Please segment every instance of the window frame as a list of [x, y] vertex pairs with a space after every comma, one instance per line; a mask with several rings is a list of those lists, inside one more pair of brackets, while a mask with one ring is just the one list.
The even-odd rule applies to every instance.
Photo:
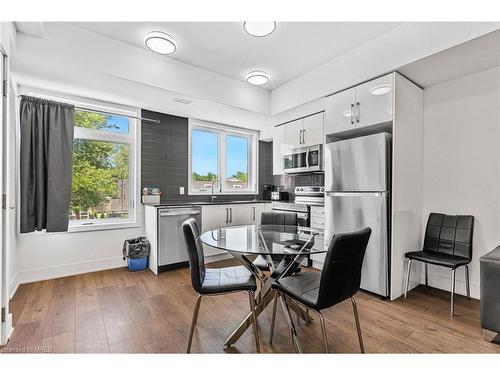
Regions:
[[[83, 128], [75, 126], [73, 140], [80, 139], [127, 144], [129, 148], [129, 181], [128, 186], [129, 198], [129, 213], [128, 218], [124, 219], [117, 218], [78, 220], [69, 220], [68, 232], [79, 232], [140, 227], [141, 225], [140, 199], [139, 193], [140, 161], [140, 138], [141, 124], [139, 120], [129, 117], [128, 122], [129, 129], [128, 133], [124, 133]], [[141, 117], [140, 109], [137, 109], [116, 104], [110, 103], [42, 90], [22, 88], [22, 95], [29, 95], [72, 104], [77, 107], [104, 112], [119, 116], [124, 116]]]
[[[210, 122], [189, 118], [188, 125], [188, 195], [211, 195], [211, 189], [204, 190], [202, 189], [194, 189], [192, 181], [192, 130], [198, 130], [210, 132], [218, 134], [218, 177], [222, 186], [222, 193], [218, 189], [214, 190], [214, 195], [258, 195], [258, 154], [257, 150], [258, 138], [258, 131], [256, 131]], [[228, 135], [245, 138], [249, 141], [247, 154], [248, 162], [247, 181], [248, 189], [234, 189], [230, 190], [225, 188], [226, 169], [227, 165], [226, 152], [226, 136]]]

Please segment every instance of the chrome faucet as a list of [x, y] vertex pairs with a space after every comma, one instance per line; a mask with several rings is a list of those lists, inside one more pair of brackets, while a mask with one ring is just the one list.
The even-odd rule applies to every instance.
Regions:
[[214, 194], [214, 184], [217, 182], [219, 186], [219, 191], [221, 194], [222, 190], [222, 185], [219, 179], [217, 178], [216, 178], [212, 181], [211, 192], [211, 200], [213, 203], [217, 196], [215, 195]]

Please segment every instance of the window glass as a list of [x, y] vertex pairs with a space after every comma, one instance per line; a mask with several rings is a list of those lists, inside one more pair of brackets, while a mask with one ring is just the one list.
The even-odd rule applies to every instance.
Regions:
[[200, 191], [210, 191], [212, 182], [214, 179], [218, 178], [219, 173], [218, 148], [219, 137], [217, 133], [197, 129], [193, 129], [191, 137], [192, 162], [192, 189]]
[[129, 119], [126, 117], [114, 115], [107, 115], [99, 113], [75, 110], [74, 119], [74, 124], [76, 127], [80, 127], [89, 129], [121, 133], [129, 133]]
[[129, 144], [82, 139], [74, 139], [73, 146], [73, 170], [70, 212], [70, 220], [77, 222], [83, 220], [123, 219], [129, 217]]
[[248, 154], [249, 143], [247, 137], [236, 136], [232, 135], [226, 135], [226, 153], [225, 157], [226, 161], [226, 167], [225, 188], [229, 190], [244, 190], [248, 189], [248, 163], [249, 165]]

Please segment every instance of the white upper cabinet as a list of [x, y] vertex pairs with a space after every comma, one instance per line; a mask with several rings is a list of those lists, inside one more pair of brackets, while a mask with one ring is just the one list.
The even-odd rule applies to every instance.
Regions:
[[325, 111], [325, 133], [330, 134], [353, 129], [355, 121], [355, 88], [352, 88], [326, 98]]
[[356, 127], [363, 127], [392, 121], [392, 115], [393, 91], [393, 74], [389, 74], [356, 87]]
[[325, 119], [325, 134], [332, 134], [378, 124], [392, 121], [393, 108], [393, 88], [394, 74], [392, 73], [333, 95], [326, 98]]
[[281, 175], [283, 172], [283, 162], [282, 155], [284, 150], [285, 142], [285, 125], [274, 127], [273, 140], [273, 175]]
[[311, 146], [324, 143], [324, 113], [318, 113], [311, 116], [305, 117], [302, 121], [302, 146]]
[[284, 125], [285, 129], [285, 150], [288, 150], [296, 148], [302, 147], [302, 142], [303, 120], [299, 119], [288, 123]]

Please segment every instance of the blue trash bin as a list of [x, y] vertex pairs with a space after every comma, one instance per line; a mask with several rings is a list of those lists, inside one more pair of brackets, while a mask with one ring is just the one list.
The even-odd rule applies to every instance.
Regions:
[[128, 267], [129, 271], [138, 271], [146, 269], [148, 266], [148, 256], [143, 256], [145, 257], [135, 258], [127, 258], [128, 260]]

